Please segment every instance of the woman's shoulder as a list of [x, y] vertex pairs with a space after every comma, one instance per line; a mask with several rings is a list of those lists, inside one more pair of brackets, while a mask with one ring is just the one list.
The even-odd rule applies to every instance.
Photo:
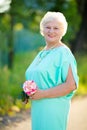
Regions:
[[69, 60], [74, 58], [75, 59], [74, 55], [71, 50], [69, 46], [68, 48], [68, 46], [64, 44], [60, 50], [60, 54], [61, 54], [63, 59], [68, 59]]
[[70, 48], [71, 47], [69, 47], [65, 44], [63, 43], [61, 47], [62, 47], [62, 49], [66, 52], [67, 51], [71, 51]]
[[62, 52], [67, 54], [70, 55], [70, 54], [73, 55], [72, 51], [71, 50], [69, 46], [68, 48], [68, 46], [64, 44], [62, 47], [62, 51], [61, 49]]

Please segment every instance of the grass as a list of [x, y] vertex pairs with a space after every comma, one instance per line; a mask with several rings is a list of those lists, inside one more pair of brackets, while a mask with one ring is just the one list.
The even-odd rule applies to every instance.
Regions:
[[[15, 106], [17, 107], [21, 110], [29, 109], [30, 107], [30, 102], [26, 105], [23, 104], [20, 98], [20, 93], [22, 89], [22, 85], [25, 80], [25, 71], [26, 69], [32, 61], [36, 55], [37, 53], [37, 51], [31, 51], [33, 52], [19, 53], [15, 54], [13, 66], [13, 69], [11, 70], [9, 70], [6, 66], [1, 69], [0, 67], [0, 76], [1, 74], [0, 79], [0, 115], [9, 114], [9, 115], [14, 114], [13, 109], [12, 110], [13, 106]], [[87, 56], [86, 54], [82, 54], [78, 55], [76, 53], [76, 57], [78, 68], [78, 73], [80, 80], [78, 90], [76, 92], [75, 96], [82, 96], [86, 94], [87, 94], [87, 86], [86, 88], [87, 84]], [[15, 109], [14, 111], [16, 111]]]

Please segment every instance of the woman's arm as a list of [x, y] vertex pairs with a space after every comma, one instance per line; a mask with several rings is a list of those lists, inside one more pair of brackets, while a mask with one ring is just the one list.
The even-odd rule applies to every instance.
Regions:
[[52, 98], [64, 96], [68, 94], [72, 91], [76, 89], [76, 87], [75, 80], [74, 80], [72, 72], [71, 67], [69, 67], [68, 74], [66, 81], [66, 82], [55, 87], [47, 89], [48, 90], [37, 90], [37, 92], [33, 95], [31, 95], [31, 98], [35, 100], [43, 98]]

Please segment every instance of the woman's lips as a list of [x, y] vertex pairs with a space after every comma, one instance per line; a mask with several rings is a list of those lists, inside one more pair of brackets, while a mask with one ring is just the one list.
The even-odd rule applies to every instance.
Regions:
[[48, 35], [48, 37], [52, 38], [56, 37], [52, 35]]

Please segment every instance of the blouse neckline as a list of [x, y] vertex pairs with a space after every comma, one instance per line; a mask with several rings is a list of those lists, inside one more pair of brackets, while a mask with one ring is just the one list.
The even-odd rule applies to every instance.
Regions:
[[63, 48], [61, 47], [66, 47], [66, 45], [59, 45], [61, 46], [57, 46], [57, 47], [45, 50], [44, 49], [41, 51], [46, 52], [47, 52], [58, 49]]

